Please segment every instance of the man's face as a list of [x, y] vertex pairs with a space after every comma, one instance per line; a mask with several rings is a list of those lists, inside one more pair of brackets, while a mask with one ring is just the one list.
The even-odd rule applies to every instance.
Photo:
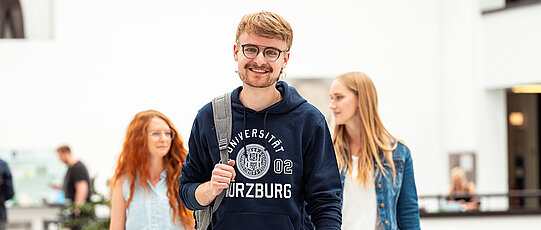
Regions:
[[[256, 88], [264, 88], [272, 86], [279, 80], [281, 70], [286, 67], [289, 57], [289, 52], [281, 52], [275, 62], [267, 61], [271, 57], [267, 53], [267, 58], [265, 58], [264, 50], [267, 48], [275, 48], [282, 51], [287, 50], [287, 42], [277, 39], [271, 39], [244, 33], [239, 38], [238, 44], [234, 44], [234, 58], [238, 63], [238, 73], [245, 86], [248, 86]], [[251, 59], [245, 56], [243, 52], [243, 45], [255, 45], [259, 51], [255, 57]]]
[[57, 153], [59, 157], [59, 158], [63, 163], [68, 164], [68, 157], [69, 159], [68, 154], [70, 153], [68, 153], [57, 151]]

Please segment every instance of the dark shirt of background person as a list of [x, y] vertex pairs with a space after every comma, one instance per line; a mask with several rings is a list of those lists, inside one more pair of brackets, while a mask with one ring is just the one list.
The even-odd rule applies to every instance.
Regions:
[[65, 193], [65, 197], [71, 201], [76, 206], [74, 210], [74, 215], [78, 216], [80, 212], [77, 206], [83, 205], [87, 201], [89, 201], [91, 188], [90, 179], [88, 171], [85, 165], [80, 161], [72, 155], [71, 150], [68, 145], [63, 145], [57, 148], [57, 152], [60, 160], [68, 166], [68, 169], [65, 176], [63, 185], [63, 189]]
[[12, 178], [10, 170], [6, 162], [0, 159], [0, 230], [2, 230], [6, 229], [7, 221], [7, 212], [6, 208], [4, 204], [5, 201], [11, 199], [14, 195], [14, 191], [12, 182]]

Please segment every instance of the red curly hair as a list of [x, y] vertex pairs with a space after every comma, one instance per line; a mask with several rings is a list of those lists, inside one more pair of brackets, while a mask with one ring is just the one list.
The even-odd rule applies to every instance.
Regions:
[[[128, 207], [133, 197], [135, 182], [137, 177], [139, 177], [140, 187], [150, 190], [146, 182], [149, 177], [149, 170], [148, 166], [149, 160], [147, 141], [147, 129], [153, 117], [159, 118], [166, 122], [170, 128], [175, 134], [171, 142], [171, 146], [167, 155], [163, 157], [163, 164], [166, 170], [167, 197], [169, 198], [169, 204], [173, 212], [173, 221], [176, 225], [179, 218], [182, 225], [187, 229], [193, 228], [194, 222], [191, 211], [185, 208], [181, 201], [177, 191], [180, 182], [178, 179], [181, 174], [181, 165], [185, 162], [187, 151], [176, 129], [172, 123], [166, 116], [159, 112], [154, 110], [148, 110], [137, 113], [128, 126], [122, 151], [120, 154], [114, 176], [111, 180], [111, 189], [117, 183], [125, 179], [130, 180], [130, 194], [127, 200], [126, 206]], [[110, 190], [112, 195], [113, 189]]]

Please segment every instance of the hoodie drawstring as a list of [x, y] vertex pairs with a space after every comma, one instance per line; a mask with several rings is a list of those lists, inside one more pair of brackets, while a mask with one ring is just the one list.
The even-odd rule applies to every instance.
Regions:
[[[267, 131], [267, 118], [269, 111], [266, 111], [264, 115], [263, 125], [263, 129], [266, 133]], [[243, 129], [241, 130], [246, 130], [246, 119], [247, 121], [246, 109], [243, 109]], [[246, 143], [245, 138], [243, 138], [243, 144], [244, 154], [246, 154], [247, 156]], [[265, 139], [265, 148], [267, 151], [268, 152], [269, 150], [268, 143]]]

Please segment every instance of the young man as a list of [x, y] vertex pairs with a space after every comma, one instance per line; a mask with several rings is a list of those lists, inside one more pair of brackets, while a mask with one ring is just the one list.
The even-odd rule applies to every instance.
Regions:
[[280, 16], [269, 11], [245, 15], [238, 26], [234, 48], [234, 58], [238, 63], [238, 74], [244, 84], [232, 92], [232, 138], [228, 145], [229, 159], [228, 164], [218, 164], [220, 156], [214, 125], [211, 102], [204, 106], [199, 112], [194, 122], [189, 142], [189, 152], [180, 177], [179, 195], [187, 209], [200, 210], [212, 203], [218, 194], [228, 188], [226, 195], [212, 219], [209, 229], [314, 229], [341, 229], [341, 183], [331, 138], [324, 116], [313, 106], [300, 96], [294, 88], [279, 80], [282, 72], [288, 63], [293, 34], [289, 23]]
[[[57, 148], [57, 153], [60, 160], [68, 166], [68, 169], [65, 176], [63, 186], [62, 188], [64, 191], [66, 199], [69, 199], [75, 206], [73, 216], [88, 215], [88, 213], [83, 213], [76, 207], [81, 205], [90, 200], [90, 179], [88, 171], [85, 165], [72, 155], [70, 147], [66, 145], [63, 145]], [[74, 227], [76, 228], [71, 229], [78, 229], [78, 227]]]

